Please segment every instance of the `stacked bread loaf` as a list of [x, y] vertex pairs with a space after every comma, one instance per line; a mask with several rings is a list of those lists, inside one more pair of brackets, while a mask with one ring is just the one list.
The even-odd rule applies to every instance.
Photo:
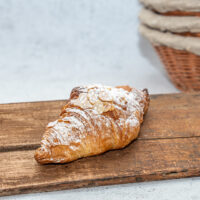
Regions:
[[141, 34], [147, 38], [153, 45], [158, 53], [166, 68], [171, 79], [176, 86], [178, 88], [184, 91], [200, 90], [200, 0], [140, 0], [144, 7], [141, 12], [139, 17], [141, 22], [140, 29]]

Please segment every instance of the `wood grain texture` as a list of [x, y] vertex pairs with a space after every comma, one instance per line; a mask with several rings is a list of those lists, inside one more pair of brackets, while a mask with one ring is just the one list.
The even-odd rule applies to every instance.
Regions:
[[34, 149], [38, 147], [46, 125], [51, 121], [55, 120], [59, 115], [62, 107], [65, 103], [65, 101], [45, 101], [43, 102], [17, 103], [9, 104], [4, 104], [0, 105], [0, 151], [14, 150], [19, 149]]
[[199, 149], [200, 143], [200, 138], [182, 138], [178, 139], [169, 139], [147, 140], [137, 140], [124, 149], [107, 152], [100, 156], [90, 157], [78, 160], [68, 164], [58, 165], [54, 164], [48, 165], [39, 165], [33, 158], [34, 150], [21, 151], [1, 152], [0, 157], [1, 162], [0, 169], [1, 173], [0, 178], [1, 183], [0, 194], [3, 195], [20, 194], [26, 192], [32, 192], [47, 191], [76, 188], [86, 186], [95, 186], [102, 185], [144, 181], [177, 178], [200, 175], [200, 153]]
[[57, 118], [62, 107], [66, 101], [53, 101], [28, 103], [6, 104], [0, 105], [0, 196], [33, 192], [47, 191], [67, 189], [82, 187], [145, 181], [187, 177], [200, 175], [200, 94], [171, 94], [169, 95], [155, 95], [151, 96], [151, 104], [142, 126], [139, 138], [124, 149], [107, 152], [102, 155], [80, 159], [71, 163], [59, 165], [54, 164], [41, 166], [33, 159], [34, 149], [38, 146], [45, 127], [48, 122]]
[[145, 122], [141, 129], [139, 138], [145, 139], [162, 138], [172, 138], [187, 137], [191, 137], [200, 136], [200, 93], [193, 94], [187, 93], [178, 93], [180, 94], [156, 95], [151, 96], [151, 100], [149, 110], [145, 118]]
[[[141, 139], [164, 138], [189, 137], [194, 136], [200, 136], [199, 126], [200, 122], [200, 94], [170, 94], [166, 95], [152, 95], [151, 98], [150, 108], [145, 118], [145, 122], [142, 127], [139, 137]], [[38, 147], [46, 126], [49, 122], [58, 118], [61, 108], [65, 103], [65, 101], [47, 101], [45, 102], [19, 103], [13, 104], [4, 104], [0, 105], [0, 151], [23, 149], [34, 149]]]

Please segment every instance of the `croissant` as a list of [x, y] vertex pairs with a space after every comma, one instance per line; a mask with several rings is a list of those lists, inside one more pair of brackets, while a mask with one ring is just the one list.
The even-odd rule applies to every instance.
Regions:
[[140, 126], [143, 121], [143, 116], [147, 111], [149, 103], [149, 95], [147, 89], [141, 91], [127, 86], [112, 87], [100, 85], [88, 85], [90, 86], [77, 87], [72, 90], [70, 96], [62, 110], [59, 118], [55, 121], [48, 124], [41, 142], [41, 147], [36, 150], [35, 154], [35, 158], [40, 164], [53, 163], [66, 163], [84, 157], [100, 154], [109, 150], [120, 149], [124, 147], [137, 138], [140, 128]]

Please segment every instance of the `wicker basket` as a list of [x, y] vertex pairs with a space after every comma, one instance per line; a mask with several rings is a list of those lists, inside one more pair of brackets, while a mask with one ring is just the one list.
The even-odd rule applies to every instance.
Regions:
[[[169, 47], [163, 46], [154, 46], [157, 52], [165, 66], [168, 73], [172, 81], [178, 89], [182, 90], [183, 91], [200, 91], [200, 56], [194, 54], [184, 50], [177, 50]], [[174, 11], [170, 11], [172, 12], [162, 13], [158, 13], [167, 16], [196, 16], [200, 17], [200, 12], [192, 12]], [[200, 33], [182, 32], [184, 33], [174, 33], [174, 34], [191, 37], [200, 37]]]
[[194, 54], [183, 50], [177, 50], [169, 47], [163, 46], [154, 46], [156, 50], [164, 64], [169, 75], [172, 81], [176, 86], [179, 89], [183, 91], [200, 91], [200, 56]]
[[[155, 12], [161, 15], [168, 16], [191, 16], [200, 17], [200, 12], [192, 12], [176, 11], [172, 11], [164, 13], [158, 13], [156, 10]], [[195, 37], [200, 37], [200, 33], [185, 32], [181, 33], [176, 33], [172, 32], [175, 34], [184, 36]]]

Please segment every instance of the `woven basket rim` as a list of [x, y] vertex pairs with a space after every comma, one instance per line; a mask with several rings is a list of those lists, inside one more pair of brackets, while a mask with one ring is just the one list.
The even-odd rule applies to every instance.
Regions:
[[159, 12], [164, 13], [170, 11], [177, 11], [175, 10], [181, 11], [185, 11], [200, 12], [200, 1], [198, 0], [171, 0], [173, 1], [165, 0], [138, 0], [146, 7], [155, 10]]
[[149, 27], [160, 30], [161, 31], [168, 31], [178, 33], [185, 32], [200, 33], [200, 18], [198, 18], [194, 16], [188, 17], [187, 15], [186, 17], [180, 16], [167, 16], [157, 13], [154, 12], [154, 11], [144, 8], [140, 11], [139, 18], [141, 22]]
[[176, 49], [181, 50], [185, 50], [189, 52], [193, 53], [197, 55], [200, 55], [200, 38], [196, 37], [187, 37], [175, 34], [170, 33], [168, 32], [164, 32], [150, 28], [142, 24], [141, 24], [139, 28], [140, 33], [150, 41], [151, 43], [170, 47]]

